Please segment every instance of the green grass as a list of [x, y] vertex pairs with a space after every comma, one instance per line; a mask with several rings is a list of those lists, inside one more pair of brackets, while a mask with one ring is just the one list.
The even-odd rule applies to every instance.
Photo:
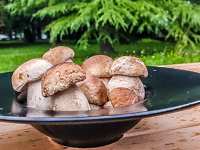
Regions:
[[[200, 50], [194, 50], [188, 47], [188, 48], [182, 51], [174, 51], [174, 43], [163, 42], [155, 40], [149, 39], [143, 39], [138, 41], [127, 44], [115, 45], [114, 48], [117, 54], [109, 55], [113, 58], [127, 55], [139, 57], [144, 61], [146, 65], [150, 66], [159, 65], [195, 62], [200, 62]], [[39, 58], [47, 51], [51, 48], [59, 45], [62, 46], [67, 46], [71, 48], [75, 51], [75, 56], [73, 60], [78, 64], [80, 64], [86, 59], [94, 55], [100, 54], [99, 45], [94, 42], [90, 42], [92, 43], [86, 50], [75, 47], [75, 41], [63, 41], [63, 42], [53, 46], [48, 43], [48, 41], [39, 41], [35, 44], [31, 45], [24, 45], [23, 42], [15, 41], [0, 41], [0, 73], [5, 72], [9, 72], [15, 70], [19, 65], [28, 60], [34, 58]]]
[[7, 72], [15, 70], [18, 66], [26, 61], [31, 59], [34, 58], [41, 58], [43, 54], [51, 48], [52, 48], [59, 45], [71, 47], [75, 52], [75, 56], [74, 61], [79, 64], [80, 64], [87, 58], [93, 55], [98, 54], [99, 54], [99, 50], [97, 45], [92, 45], [86, 50], [79, 49], [75, 46], [75, 42], [71, 41], [66, 41], [59, 44], [53, 46], [49, 44], [45, 41], [40, 41], [33, 45], [24, 45], [23, 42], [0, 42], [0, 73], [5, 72]]

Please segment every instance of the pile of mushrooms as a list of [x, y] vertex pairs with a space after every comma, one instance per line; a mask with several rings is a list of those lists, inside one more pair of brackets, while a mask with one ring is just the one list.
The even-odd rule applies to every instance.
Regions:
[[64, 111], [87, 110], [93, 110], [125, 106], [137, 103], [145, 98], [145, 90], [142, 82], [140, 78], [144, 78], [148, 76], [148, 72], [146, 66], [139, 58], [128, 56], [124, 56], [120, 57], [115, 60], [105, 55], [96, 55], [89, 58], [83, 62], [81, 66], [77, 65], [71, 60], [75, 54], [73, 50], [67, 47], [59, 46], [48, 51], [40, 58], [32, 59], [19, 66], [14, 72], [12, 76], [12, 83], [13, 89], [19, 92], [27, 89], [27, 106], [30, 107], [42, 110], [57, 110]]

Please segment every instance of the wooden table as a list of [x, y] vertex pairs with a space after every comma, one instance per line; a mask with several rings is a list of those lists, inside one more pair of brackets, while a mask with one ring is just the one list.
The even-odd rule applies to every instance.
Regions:
[[[90, 150], [106, 150], [104, 149], [113, 150], [131, 150], [133, 149], [138, 150], [142, 149], [143, 150], [196, 150], [200, 149], [200, 106], [197, 106], [186, 110], [164, 115], [157, 116], [144, 119], [136, 126], [130, 130], [118, 141], [109, 145], [96, 148], [90, 148]], [[70, 150], [78, 148], [62, 147], [52, 142], [49, 138], [42, 134], [37, 131], [29, 125], [25, 124], [19, 124], [0, 122], [0, 150], [58, 150], [65, 149]], [[200, 72], [200, 63], [190, 63], [192, 64], [187, 64], [169, 65], [164, 67], [178, 68], [191, 71]]]

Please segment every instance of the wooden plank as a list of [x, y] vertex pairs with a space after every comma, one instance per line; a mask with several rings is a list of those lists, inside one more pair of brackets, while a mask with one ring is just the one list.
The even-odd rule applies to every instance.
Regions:
[[189, 63], [185, 64], [179, 64], [169, 65], [159, 66], [161, 67], [165, 67], [177, 69], [186, 70], [200, 73], [200, 63]]

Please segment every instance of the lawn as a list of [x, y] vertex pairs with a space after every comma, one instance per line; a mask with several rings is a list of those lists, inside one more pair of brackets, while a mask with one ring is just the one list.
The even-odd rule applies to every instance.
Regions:
[[[196, 62], [200, 62], [200, 50], [196, 50], [189, 48], [189, 47], [184, 50], [180, 51], [174, 51], [174, 44], [167, 42], [163, 42], [155, 40], [149, 39], [144, 39], [136, 41], [127, 44], [116, 44], [114, 47], [116, 54], [110, 56], [114, 58], [125, 55], [135, 56], [140, 58], [144, 61], [147, 66], [151, 66], [169, 64], [183, 63]], [[66, 46], [72, 48], [75, 52], [75, 56], [73, 61], [80, 64], [86, 59], [90, 56], [100, 54], [99, 45], [91, 41], [90, 46], [86, 50], [79, 48], [75, 46], [75, 41], [63, 41], [58, 44], [53, 46], [48, 43], [48, 41], [38, 41], [32, 45], [24, 45], [23, 42], [17, 41], [0, 41], [0, 73], [5, 72], [9, 72], [15, 70], [19, 65], [28, 60], [34, 58], [39, 58], [47, 51], [51, 48], [59, 45]], [[198, 49], [199, 49], [200, 45], [197, 45]]]

